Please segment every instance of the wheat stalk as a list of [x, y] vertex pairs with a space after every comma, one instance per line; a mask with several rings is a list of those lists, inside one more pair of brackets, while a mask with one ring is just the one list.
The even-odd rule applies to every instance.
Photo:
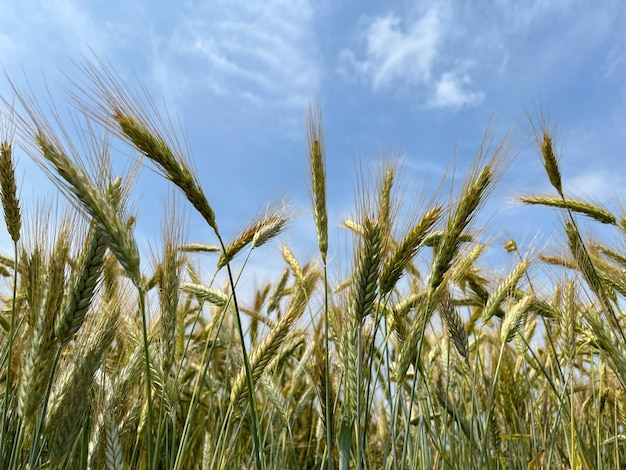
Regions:
[[[254, 384], [258, 381], [260, 376], [286, 339], [293, 327], [304, 311], [310, 294], [315, 285], [319, 275], [316, 271], [306, 274], [304, 285], [296, 290], [289, 303], [284, 314], [264, 339], [250, 354], [250, 365]], [[234, 407], [241, 399], [245, 391], [246, 383], [246, 372], [244, 366], [242, 366], [233, 383], [230, 395], [230, 404]]]

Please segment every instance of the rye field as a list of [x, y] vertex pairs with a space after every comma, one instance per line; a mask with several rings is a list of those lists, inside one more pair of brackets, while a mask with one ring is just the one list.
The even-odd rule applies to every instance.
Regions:
[[[339, 251], [329, 232], [324, 129], [320, 107], [312, 104], [301, 124], [306, 131], [311, 209], [318, 244], [313, 259], [297, 259], [288, 245], [280, 245], [285, 267], [273, 280], [250, 292], [238, 283], [249, 257], [288, 230], [293, 215], [285, 206], [271, 206], [235, 234], [220, 232], [220, 217], [229, 207], [214, 207], [205, 194], [191, 159], [164, 115], [103, 64], [85, 64], [80, 86], [70, 83], [66, 91], [77, 115], [74, 122], [63, 122], [58, 114], [17, 86], [1, 107], [0, 184], [4, 221], [13, 246], [3, 247], [0, 324], [0, 469], [358, 469], [626, 469], [626, 315], [623, 309], [626, 292], [626, 216], [570, 193], [560, 177], [568, 156], [558, 155], [554, 125], [541, 110], [528, 113], [531, 141], [552, 192], [522, 196], [521, 203], [552, 207], [562, 243], [546, 251], [521, 251], [514, 237], [499, 249], [513, 267], [503, 275], [484, 261], [488, 233], [500, 233], [503, 227], [477, 226], [476, 217], [518, 151], [510, 134], [486, 131], [470, 171], [456, 178], [453, 192], [439, 191], [410, 208], [408, 221], [399, 217], [405, 199], [398, 189], [399, 167], [391, 161], [358, 186], [353, 216], [343, 222], [352, 243]], [[157, 171], [200, 217], [212, 235], [212, 245], [184, 239], [185, 220], [170, 206], [158, 253], [145, 260], [135, 234], [134, 179], [139, 171]], [[36, 160], [67, 203], [57, 221], [36, 207], [23, 207], [14, 163], [19, 155]], [[111, 148], [124, 147], [132, 157], [128, 172], [114, 174]], [[612, 236], [613, 246], [581, 227], [582, 222]], [[346, 266], [339, 277], [331, 263], [340, 257]]]

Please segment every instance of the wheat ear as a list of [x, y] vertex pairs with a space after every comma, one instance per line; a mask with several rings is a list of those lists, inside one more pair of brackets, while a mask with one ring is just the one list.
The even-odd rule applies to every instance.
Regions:
[[549, 124], [549, 118], [539, 106], [537, 111], [539, 115], [538, 122], [536, 124], [528, 110], [524, 110], [531, 123], [532, 130], [537, 152], [541, 159], [551, 184], [557, 191], [560, 196], [563, 197], [562, 180], [558, 159], [554, 151], [553, 142], [552, 138], [556, 131], [556, 127]]
[[371, 312], [377, 295], [381, 254], [381, 240], [380, 227], [367, 217], [364, 223], [364, 233], [362, 245], [356, 261], [353, 301], [353, 315], [358, 322], [362, 321]]
[[520, 198], [523, 203], [533, 205], [542, 205], [567, 209], [587, 216], [603, 224], [617, 225], [616, 218], [610, 211], [598, 204], [593, 204], [583, 201], [574, 199], [566, 198], [559, 196], [558, 197], [546, 195], [524, 196]]
[[311, 183], [311, 188], [314, 212], [314, 219], [317, 232], [319, 249], [323, 261], [325, 264], [328, 250], [328, 224], [326, 192], [325, 146], [322, 125], [321, 110], [318, 105], [314, 110], [310, 105], [306, 112], [307, 135], [307, 144], [309, 159], [309, 164]]
[[213, 229], [218, 232], [214, 212], [196, 178], [184, 163], [181, 158], [177, 159], [172, 151], [165, 141], [153, 132], [149, 128], [142, 120], [117, 108], [113, 113], [113, 118], [119, 125], [122, 132], [138, 150], [155, 163], [162, 171], [165, 177], [181, 189], [185, 196]]
[[469, 368], [469, 348], [466, 329], [458, 313], [455, 308], [449, 293], [443, 295], [439, 310], [449, 336], [457, 351], [462, 356]]
[[174, 362], [176, 353], [176, 336], [180, 281], [180, 272], [179, 253], [172, 240], [169, 238], [164, 241], [164, 251], [161, 275], [159, 280], [160, 288], [159, 292], [160, 310], [161, 314], [160, 331], [162, 370], [164, 375], [168, 374]]
[[50, 403], [49, 416], [47, 420], [46, 432], [51, 442], [50, 458], [52, 463], [61, 461], [67, 453], [73, 443], [74, 437], [79, 430], [72, 425], [80, 421], [80, 417], [90, 404], [84, 400], [77, 400], [77, 398], [86, 396], [94, 380], [94, 374], [100, 367], [109, 348], [115, 337], [120, 310], [118, 305], [104, 305], [100, 315], [94, 317], [94, 323], [88, 334], [81, 338], [81, 344], [75, 349], [71, 365], [64, 369]]
[[221, 254], [217, 265], [218, 269], [224, 267], [238, 253], [246, 246], [250, 244], [255, 248], [262, 246], [266, 242], [280, 233], [285, 227], [289, 219], [285, 212], [273, 209], [268, 212], [268, 213], [254, 221], [246, 228], [227, 246], [225, 251]]
[[15, 178], [12, 156], [12, 145], [5, 141], [0, 144], [0, 198], [2, 202], [3, 209], [8, 231], [13, 241], [16, 243], [20, 240], [21, 218], [19, 200], [17, 196], [17, 188]]
[[544, 131], [541, 140], [540, 147], [543, 158], [544, 166], [549, 177], [550, 182], [560, 195], [562, 195], [562, 181], [557, 158], [554, 152], [551, 135], [546, 131]]
[[442, 206], [436, 206], [426, 212], [420, 220], [400, 242], [392, 254], [385, 262], [382, 268], [380, 286], [381, 296], [383, 296], [392, 290], [404, 272], [408, 264], [411, 262], [431, 227], [436, 223], [440, 216], [442, 210]]
[[482, 313], [482, 318], [483, 322], [488, 322], [496, 312], [500, 305], [507, 295], [511, 294], [516, 287], [518, 282], [528, 269], [531, 264], [527, 261], [521, 261], [516, 267], [498, 286], [489, 297]]
[[59, 319], [56, 325], [56, 335], [59, 342], [63, 344], [69, 341], [82, 325], [92, 302], [93, 297], [104, 266], [104, 257], [107, 247], [94, 224], [90, 227], [79, 263], [79, 268], [73, 277], [71, 289]]
[[128, 228], [128, 224], [124, 223], [120, 218], [117, 211], [111, 203], [109, 198], [96, 188], [82, 169], [73, 164], [64, 152], [40, 131], [36, 136], [37, 143], [41, 149], [43, 157], [53, 165], [59, 176], [64, 182], [60, 181], [58, 177], [53, 176], [62, 190], [66, 190], [76, 196], [82, 207], [92, 216], [108, 245], [137, 288], [141, 288], [140, 263], [139, 253], [136, 242]]
[[180, 287], [184, 292], [195, 295], [199, 300], [206, 301], [219, 307], [223, 307], [227, 305], [230, 297], [223, 292], [216, 289], [210, 288], [200, 284], [190, 283], [185, 283]]

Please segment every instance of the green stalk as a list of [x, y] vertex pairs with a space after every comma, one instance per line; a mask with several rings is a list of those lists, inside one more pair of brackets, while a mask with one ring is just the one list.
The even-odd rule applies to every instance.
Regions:
[[14, 241], [14, 270], [12, 296], [12, 305], [10, 325], [8, 346], [7, 369], [5, 385], [2, 422], [0, 432], [0, 443], [4, 444], [7, 440], [5, 434], [7, 430], [7, 423], [9, 404], [9, 390], [11, 382], [11, 374], [12, 360], [13, 344], [15, 332], [15, 317], [17, 284], [18, 262], [18, 256], [17, 241]]
[[329, 317], [328, 313], [329, 297], [328, 290], [327, 267], [325, 256], [323, 260], [324, 282], [324, 310], [325, 332], [324, 341], [325, 339], [325, 394], [326, 416], [326, 431], [327, 447], [326, 451], [327, 457], [327, 470], [333, 470], [333, 429], [333, 416], [331, 399], [330, 394], [330, 377], [329, 368], [330, 364], [329, 357]]
[[[235, 317], [241, 344], [248, 391], [252, 415], [252, 420], [255, 461], [258, 469], [262, 470], [266, 469], [263, 461], [260, 456], [261, 443], [260, 445], [259, 422], [254, 391], [254, 385], [252, 377], [252, 373], [245, 343], [245, 336], [243, 331], [236, 293], [236, 285], [230, 264], [230, 260], [226, 258], [226, 265], [229, 281], [232, 287], [231, 297], [235, 311]], [[183, 432], [183, 442], [186, 438], [189, 424], [195, 410], [192, 406], [185, 424], [185, 428]], [[183, 453], [183, 448], [186, 443], [180, 445], [178, 454], [174, 468], [180, 468], [181, 462], [180, 458]], [[226, 248], [224, 243], [218, 230], [213, 228], [223, 252], [226, 256]], [[207, 361], [204, 368], [201, 381], [208, 371], [209, 362]], [[225, 419], [230, 420], [230, 412]]]
[[356, 470], [361, 470], [364, 460], [362, 442], [362, 428], [361, 417], [363, 404], [362, 403], [362, 384], [363, 380], [362, 373], [363, 364], [362, 351], [362, 332], [363, 322], [361, 319], [358, 324], [357, 337], [357, 382], [356, 393], [357, 393], [356, 402]]
[[265, 468], [264, 462], [260, 456], [261, 444], [260, 446], [259, 422], [251, 368], [247, 351], [245, 344], [245, 336], [243, 331], [239, 307], [235, 291], [235, 283], [225, 245], [218, 231], [215, 230], [217, 237], [226, 259], [226, 265], [229, 282], [233, 286], [232, 295], [236, 321], [241, 344], [243, 358], [251, 410], [252, 416], [252, 420], [254, 447], [254, 453], [257, 469], [264, 470]]
[[[487, 405], [488, 406], [486, 419], [485, 421], [487, 427], [493, 410], [493, 401], [495, 393], [495, 390], [499, 374], [499, 371], [504, 351], [506, 347], [506, 342], [501, 345], [495, 372], [492, 380], [492, 384], [489, 399]], [[478, 468], [483, 468], [483, 460], [485, 456], [486, 452], [487, 442], [488, 436], [488, 432], [484, 432], [482, 440], [480, 458]]]
[[31, 450], [29, 461], [29, 468], [33, 469], [37, 468], [37, 463], [39, 460], [41, 451], [40, 446], [48, 404], [54, 376], [58, 363], [62, 349], [62, 345], [60, 343], [56, 351], [51, 368], [42, 405], [39, 419], [33, 441], [33, 446]]
[[149, 466], [155, 464], [153, 460], [152, 425], [153, 411], [151, 387], [152, 389], [152, 380], [150, 364], [149, 347], [147, 321], [144, 290], [141, 286], [137, 286], [139, 295], [140, 306], [142, 318], [143, 346], [145, 359], [146, 385], [146, 392], [148, 409], [147, 416], [146, 438], [147, 444], [147, 461]]

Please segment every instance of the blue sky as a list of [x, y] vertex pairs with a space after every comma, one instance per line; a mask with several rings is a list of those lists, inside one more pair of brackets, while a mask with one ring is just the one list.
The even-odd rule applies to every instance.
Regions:
[[[626, 6], [623, 0], [578, 1], [574, 0], [414, 1], [248, 1], [48, 0], [0, 0], [3, 24], [0, 34], [0, 64], [17, 85], [25, 86], [27, 76], [35, 96], [44, 98], [46, 83], [61, 109], [67, 106], [57, 88], [78, 72], [74, 63], [94, 52], [134, 86], [137, 78], [180, 121], [190, 145], [198, 173], [227, 239], [269, 203], [285, 197], [300, 215], [281, 239], [292, 246], [302, 261], [315, 254], [316, 240], [308, 206], [304, 114], [307, 101], [318, 99], [322, 104], [326, 137], [331, 234], [335, 247], [344, 248], [344, 235], [337, 225], [353, 208], [356, 167], [369, 168], [386, 156], [400, 157], [408, 202], [433, 191], [443, 177], [451, 157], [457, 155], [457, 182], [470, 163], [490, 119], [497, 121], [500, 135], [510, 126], [518, 130], [515, 149], [521, 152], [483, 212], [484, 238], [504, 243], [508, 232], [520, 240], [547, 240], [560, 224], [556, 214], [513, 203], [516, 194], [550, 190], [538, 157], [526, 145], [528, 124], [522, 108], [539, 100], [557, 124], [565, 187], [572, 193], [598, 200], [619, 212], [625, 179], [623, 162], [626, 139]], [[143, 243], [158, 244], [162, 205], [168, 198], [168, 185], [149, 171], [141, 172], [133, 204], [139, 215], [137, 238]], [[55, 192], [41, 173], [23, 153], [17, 170], [25, 203]], [[250, 267], [259, 282], [281, 267], [278, 246], [270, 246], [253, 255]], [[210, 231], [188, 210], [189, 241], [215, 243]], [[0, 93], [11, 96], [6, 80], [1, 80]], [[0, 241], [6, 247], [8, 238], [3, 232]]]

